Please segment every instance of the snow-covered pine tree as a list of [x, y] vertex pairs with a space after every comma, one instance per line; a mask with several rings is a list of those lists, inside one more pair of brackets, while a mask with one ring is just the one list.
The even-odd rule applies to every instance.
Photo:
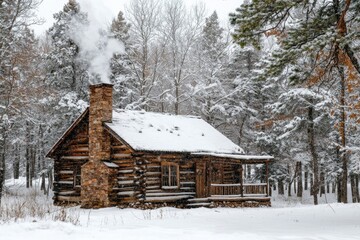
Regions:
[[[272, 60], [269, 62], [265, 76], [278, 76], [286, 70], [292, 72], [290, 79], [299, 84], [312, 84], [320, 80], [325, 82], [338, 81], [340, 88], [338, 92], [339, 105], [338, 128], [340, 139], [339, 149], [341, 153], [339, 156], [342, 162], [341, 185], [341, 202], [347, 202], [348, 162], [348, 145], [346, 132], [346, 95], [348, 91], [347, 80], [349, 75], [346, 70], [353, 68], [357, 76], [360, 72], [360, 65], [354, 50], [354, 44], [359, 37], [357, 33], [358, 21], [357, 17], [360, 12], [359, 3], [355, 1], [348, 1], [335, 0], [326, 2], [312, 1], [276, 1], [269, 4], [264, 1], [249, 1], [243, 4], [230, 17], [232, 23], [235, 27], [234, 38], [237, 43], [242, 46], [251, 44], [259, 49], [261, 40], [264, 35], [274, 35], [278, 37], [279, 46], [278, 50], [274, 52]], [[312, 68], [302, 68], [301, 62], [305, 59], [312, 64]]]
[[240, 48], [239, 46], [233, 45], [231, 48], [230, 60], [227, 73], [227, 76], [231, 82], [230, 87], [228, 91], [232, 93], [227, 99], [227, 120], [232, 133], [232, 138], [247, 152], [258, 152], [255, 139], [256, 141], [257, 132], [262, 131], [261, 129], [257, 127], [265, 117], [263, 112], [266, 96], [261, 94], [262, 84], [263, 82], [256, 80], [257, 77], [262, 65], [261, 59], [262, 57], [262, 53], [251, 47]]
[[80, 10], [80, 5], [74, 0], [70, 0], [64, 6], [62, 11], [54, 14], [55, 21], [53, 25], [47, 32], [47, 36], [50, 41], [50, 48], [46, 55], [46, 84], [56, 93], [54, 98], [51, 99], [52, 111], [51, 119], [46, 120], [53, 123], [51, 130], [53, 136], [58, 136], [62, 134], [69, 125], [80, 113], [86, 106], [85, 100], [88, 94], [88, 86], [89, 82], [88, 65], [79, 55], [79, 47], [71, 37], [71, 27], [75, 24], [79, 24], [84, 25], [88, 23], [87, 14]]
[[51, 40], [51, 49], [47, 56], [48, 60], [47, 67], [48, 65], [48, 72], [47, 81], [58, 90], [64, 90], [79, 95], [79, 98], [84, 98], [87, 94], [88, 77], [86, 64], [79, 58], [79, 48], [70, 35], [70, 31], [74, 23], [85, 24], [87, 23], [87, 14], [80, 10], [80, 5], [74, 0], [69, 0], [68, 4], [65, 4], [62, 11], [54, 14], [55, 21], [52, 27], [47, 32], [47, 34]]
[[122, 12], [120, 11], [117, 16], [112, 22], [110, 28], [110, 36], [122, 42], [125, 46], [125, 53], [119, 53], [115, 54], [111, 60], [111, 75], [110, 77], [111, 81], [114, 85], [114, 103], [117, 107], [122, 108], [127, 108], [127, 106], [131, 107], [131, 103], [133, 103], [136, 99], [135, 93], [137, 88], [135, 79], [131, 68], [132, 64], [128, 52], [131, 51], [132, 46], [131, 45], [129, 32], [130, 26], [126, 21]]
[[[268, 106], [273, 114], [273, 131], [278, 135], [276, 139], [280, 147], [279, 156], [284, 165], [288, 165], [288, 189], [291, 190], [290, 185], [294, 182], [296, 175], [296, 162], [300, 161], [311, 170], [313, 177], [312, 193], [314, 197], [314, 205], [318, 204], [318, 194], [322, 183], [320, 181], [320, 172], [325, 174], [325, 169], [321, 168], [327, 158], [336, 159], [335, 145], [330, 142], [332, 132], [332, 127], [334, 124], [330, 115], [333, 98], [326, 91], [306, 88], [292, 88], [290, 87], [279, 96], [278, 101]], [[333, 169], [328, 169], [328, 171], [333, 171]]]
[[220, 26], [217, 13], [213, 12], [206, 20], [200, 36], [194, 49], [192, 61], [194, 76], [194, 83], [190, 85], [191, 89], [190, 96], [193, 100], [193, 109], [194, 113], [199, 114], [211, 124], [215, 125], [222, 125], [225, 121], [224, 117], [226, 114], [226, 103], [230, 93], [227, 90], [231, 91], [229, 82], [226, 75], [228, 63], [228, 51], [229, 43], [224, 35], [224, 31]]

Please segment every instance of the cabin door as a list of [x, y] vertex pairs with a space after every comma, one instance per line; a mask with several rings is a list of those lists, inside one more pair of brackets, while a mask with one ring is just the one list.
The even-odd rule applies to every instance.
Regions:
[[196, 162], [196, 197], [199, 198], [203, 198], [208, 197], [209, 189], [208, 179], [209, 179], [207, 175], [208, 171], [207, 170], [207, 162]]

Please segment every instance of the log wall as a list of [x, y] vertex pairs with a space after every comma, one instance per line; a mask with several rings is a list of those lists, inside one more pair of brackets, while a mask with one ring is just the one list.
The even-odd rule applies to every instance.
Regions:
[[88, 121], [86, 120], [80, 123], [72, 132], [56, 155], [56, 158], [54, 162], [54, 183], [53, 187], [54, 193], [54, 203], [71, 202], [80, 202], [81, 182], [81, 166], [88, 161], [89, 152], [88, 141], [89, 143], [88, 132]]
[[137, 173], [135, 168], [136, 164], [136, 159], [132, 156], [133, 151], [127, 146], [117, 139], [111, 136], [111, 161], [119, 166], [117, 178], [118, 185], [113, 189], [111, 196], [117, 199], [112, 199], [122, 204], [127, 203], [132, 203], [137, 202], [140, 194], [138, 186], [139, 183]]
[[[154, 204], [168, 202], [178, 202], [195, 196], [195, 168], [194, 161], [184, 154], [168, 154], [152, 152], [134, 152], [131, 148], [124, 144], [118, 139], [111, 137], [111, 161], [119, 166], [118, 177], [118, 185], [113, 190], [112, 196], [116, 196], [119, 205], [149, 204]], [[167, 162], [178, 164], [179, 168], [179, 187], [166, 187], [161, 185], [161, 164]]]
[[[186, 154], [172, 154], [150, 153], [145, 153], [141, 156], [146, 162], [145, 185], [145, 197], [144, 201], [152, 203], [165, 202], [180, 202], [189, 198], [193, 198], [195, 195], [195, 167], [193, 159], [189, 158]], [[174, 186], [175, 187], [162, 186], [161, 181], [161, 164], [172, 163], [178, 165], [179, 169], [178, 177], [179, 185], [178, 187]]]

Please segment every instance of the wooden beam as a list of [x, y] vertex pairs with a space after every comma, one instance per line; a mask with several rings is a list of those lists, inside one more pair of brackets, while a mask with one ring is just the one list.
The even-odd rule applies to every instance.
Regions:
[[242, 198], [243, 196], [243, 191], [244, 193], [243, 184], [243, 179], [244, 181], [243, 174], [243, 166], [241, 163], [240, 168], [240, 194]]
[[266, 195], [268, 198], [269, 194], [269, 173], [268, 166], [268, 162], [266, 162], [266, 181], [267, 185], [266, 190]]

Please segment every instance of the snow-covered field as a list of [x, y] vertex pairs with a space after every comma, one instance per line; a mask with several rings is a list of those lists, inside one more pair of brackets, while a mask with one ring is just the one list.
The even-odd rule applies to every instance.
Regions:
[[[75, 239], [79, 240], [86, 239], [158, 239], [246, 239], [250, 240], [277, 239], [332, 239], [336, 240], [343, 239], [360, 239], [360, 204], [340, 204], [334, 203], [315, 206], [286, 201], [280, 198], [275, 199], [274, 207], [268, 208], [240, 208], [234, 209], [226, 208], [206, 209], [208, 208], [188, 209], [164, 208], [153, 210], [144, 210], [111, 208], [95, 210], [86, 210], [76, 207], [65, 209], [53, 207], [45, 197], [33, 194], [31, 199], [38, 199], [48, 212], [43, 216], [27, 217], [13, 221], [7, 221], [0, 224], [0, 240], [25, 239], [29, 240], [36, 239]], [[18, 201], [25, 196], [16, 195], [4, 197], [3, 206], [14, 201]]]

